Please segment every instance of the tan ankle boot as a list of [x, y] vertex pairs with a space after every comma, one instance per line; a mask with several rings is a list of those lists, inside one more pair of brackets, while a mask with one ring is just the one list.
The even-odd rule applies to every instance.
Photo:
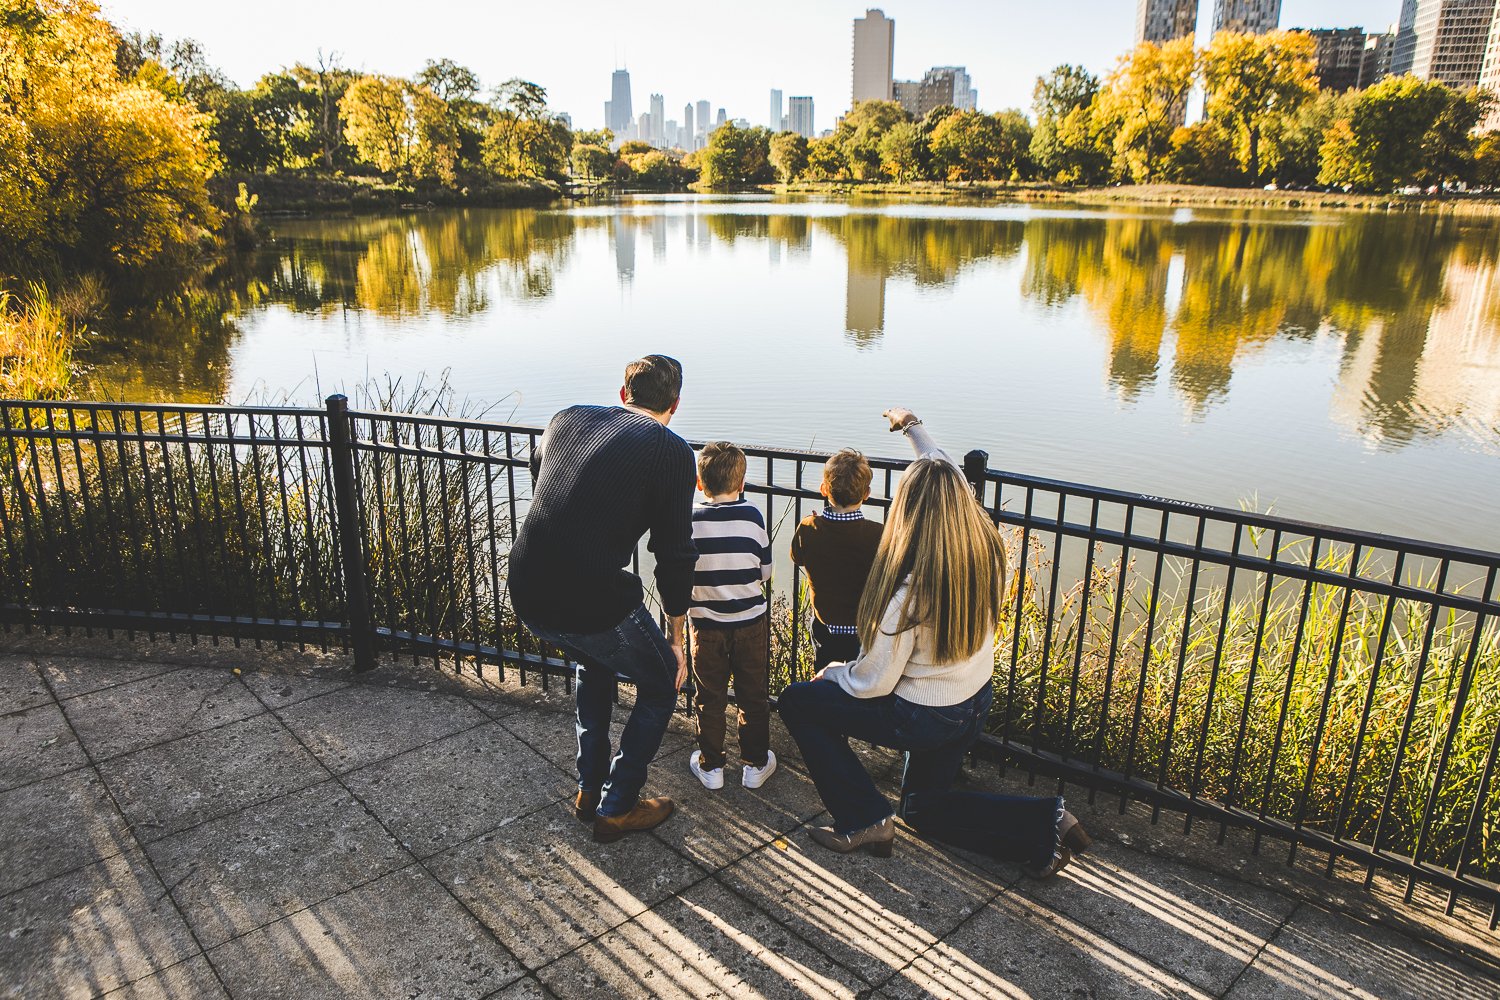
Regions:
[[894, 817], [889, 816], [875, 824], [842, 835], [827, 827], [813, 827], [809, 832], [813, 839], [823, 846], [839, 853], [849, 853], [862, 848], [877, 857], [891, 857], [895, 835]]
[[673, 801], [666, 796], [640, 800], [628, 813], [615, 817], [596, 815], [594, 821], [593, 840], [600, 843], [610, 843], [618, 840], [630, 833], [646, 831], [659, 825], [672, 815], [675, 808]]
[[596, 810], [602, 794], [598, 791], [588, 792], [580, 789], [576, 795], [574, 813], [576, 818], [582, 823], [593, 823], [596, 817]]

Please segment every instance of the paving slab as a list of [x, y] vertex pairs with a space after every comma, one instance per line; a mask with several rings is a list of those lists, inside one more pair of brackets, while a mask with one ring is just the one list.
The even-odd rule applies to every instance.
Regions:
[[451, 695], [394, 688], [354, 685], [294, 704], [276, 712], [290, 730], [331, 770], [342, 774], [489, 721], [487, 716], [463, 698]]
[[0, 792], [26, 783], [84, 766], [89, 762], [59, 706], [50, 702], [0, 717]]
[[542, 969], [538, 975], [556, 996], [594, 1000], [631, 996], [693, 1000], [709, 997], [734, 998], [852, 998], [868, 987], [863, 981], [720, 884], [709, 881], [694, 886]]
[[327, 772], [270, 713], [264, 713], [245, 720], [124, 755], [99, 765], [99, 771], [115, 795], [138, 839], [147, 842], [295, 790], [316, 784], [327, 779]]
[[0, 794], [0, 895], [121, 853], [133, 844], [126, 822], [112, 801], [104, 783], [91, 770], [82, 769], [45, 779]]
[[1085, 927], [1216, 996], [1226, 992], [1296, 907], [1296, 902], [1272, 891], [1205, 872], [1177, 862], [1131, 852], [1114, 843], [1098, 842], [1095, 850], [1076, 858], [1060, 877], [1042, 880], [1022, 879], [1015, 888], [1051, 911], [1069, 916]]
[[84, 746], [95, 760], [104, 760], [148, 746], [264, 713], [264, 707], [229, 670], [216, 671], [193, 668], [180, 669], [84, 694], [62, 701], [63, 708]]
[[1227, 1000], [1262, 1000], [1268, 998], [1351, 996], [1375, 996], [1385, 1000], [1491, 1000], [1500, 995], [1500, 980], [1450, 955], [1377, 924], [1368, 924], [1304, 903], [1228, 993]]
[[147, 844], [146, 849], [205, 949], [250, 931], [408, 864], [411, 859], [345, 789], [331, 780]]
[[[36, 666], [59, 699], [66, 699], [175, 671], [180, 665], [149, 659], [127, 659], [79, 656], [44, 656], [36, 657]], [[228, 668], [219, 668], [215, 673], [228, 673]]]
[[1025, 1000], [1029, 998], [1086, 998], [1090, 1000], [1132, 1000], [1153, 997], [1211, 1000], [1216, 995], [1207, 993], [1141, 957], [1093, 933], [1089, 928], [1024, 896], [1006, 892], [884, 984], [876, 996], [889, 1000]]
[[0, 715], [49, 703], [53, 700], [37, 668], [29, 657], [13, 655], [0, 656]]
[[149, 976], [199, 952], [195, 942], [138, 848], [1, 898], [0, 902], [0, 996], [40, 1000], [51, 997], [90, 997]]
[[517, 981], [491, 995], [485, 1000], [559, 1000], [554, 994], [534, 978], [528, 977]]
[[[570, 803], [560, 803], [433, 857], [425, 863], [529, 968], [538, 968], [706, 876], [707, 872], [648, 834], [634, 834], [608, 846], [591, 842], [591, 827], [575, 820]], [[686, 822], [683, 816], [673, 816], [668, 823]]]
[[898, 832], [893, 859], [874, 858], [864, 853], [841, 855], [819, 846], [802, 830], [761, 849], [718, 873], [717, 878], [834, 960], [858, 973], [871, 987], [879, 985], [970, 917], [1004, 886], [928, 843]]
[[293, 672], [261, 670], [245, 670], [240, 676], [241, 682], [269, 708], [278, 709], [312, 698], [348, 687], [352, 682], [352, 672], [347, 676], [309, 676]]
[[778, 768], [760, 789], [744, 789], [737, 761], [725, 768], [725, 787], [715, 791], [707, 790], [688, 768], [689, 750], [685, 748], [653, 765], [652, 787], [672, 797], [688, 822], [666, 824], [655, 833], [660, 839], [711, 870], [718, 870], [767, 845], [824, 812], [824, 806], [811, 779], [798, 770], [778, 764]]
[[[524, 712], [502, 716], [499, 720], [507, 729], [568, 774], [577, 777], [577, 737], [571, 701], [566, 712]], [[659, 762], [689, 746], [695, 738], [689, 723], [675, 715], [663, 737], [655, 760]], [[612, 715], [610, 734], [612, 745], [617, 745], [620, 733], [628, 719], [629, 709], [625, 706], [616, 706]]]
[[209, 958], [237, 1000], [340, 1000], [347, 997], [440, 997], [450, 1000], [485, 997], [519, 978], [526, 972], [504, 948], [423, 870], [414, 866], [328, 900], [209, 951]]
[[346, 775], [345, 783], [412, 853], [423, 858], [574, 794], [576, 781], [498, 724], [493, 722], [454, 735]]
[[200, 954], [167, 969], [106, 994], [109, 1000], [230, 1000], [206, 958]]

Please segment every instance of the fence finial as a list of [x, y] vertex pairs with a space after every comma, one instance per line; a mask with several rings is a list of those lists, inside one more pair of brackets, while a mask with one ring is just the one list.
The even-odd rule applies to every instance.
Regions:
[[964, 456], [963, 469], [964, 474], [971, 486], [977, 499], [983, 502], [986, 475], [988, 467], [989, 456], [986, 451], [976, 449], [970, 451]]

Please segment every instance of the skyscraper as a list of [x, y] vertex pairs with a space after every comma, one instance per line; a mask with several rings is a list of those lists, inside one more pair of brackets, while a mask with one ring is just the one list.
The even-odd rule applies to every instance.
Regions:
[[629, 130], [634, 119], [634, 115], [632, 107], [630, 79], [628, 70], [619, 69], [614, 71], [612, 78], [612, 93], [611, 100], [607, 106], [607, 127], [620, 136]]
[[970, 111], [977, 110], [977, 97], [970, 77], [965, 67], [959, 66], [933, 67], [933, 72], [947, 72], [952, 74], [954, 82], [953, 87], [952, 103], [955, 108], [961, 111]]
[[[1497, 4], [1488, 39], [1485, 59], [1481, 71], [1480, 86], [1493, 94], [1500, 95], [1500, 4]], [[1500, 129], [1500, 102], [1496, 102], [1486, 118], [1479, 123], [1480, 130], [1489, 131]]]
[[892, 100], [893, 93], [894, 20], [886, 18], [880, 9], [867, 9], [865, 17], [855, 19], [853, 23], [852, 102], [867, 100]]
[[682, 138], [681, 145], [684, 150], [691, 151], [697, 148], [696, 143], [695, 117], [694, 106], [690, 103], [685, 105], [682, 132]]
[[788, 130], [799, 134], [807, 138], [815, 138], [813, 97], [809, 96], [793, 96], [789, 99]]
[[956, 106], [955, 97], [955, 74], [952, 68], [935, 68], [927, 70], [920, 84], [917, 117], [924, 117], [931, 111], [944, 106]]
[[649, 112], [651, 117], [652, 131], [649, 136], [642, 136], [655, 146], [660, 147], [666, 145], [664, 98], [660, 93], [652, 93], [649, 99]]
[[1478, 85], [1483, 69], [1496, 7], [1496, 0], [1404, 0], [1393, 54], [1391, 71], [1393, 75], [1412, 74], [1423, 80], [1438, 82], [1461, 89]]
[[922, 87], [920, 81], [902, 80], [893, 80], [893, 100], [900, 104], [905, 111], [914, 117], [920, 116], [921, 91]]
[[715, 124], [715, 128], [724, 125], [727, 121], [727, 117], [726, 110], [722, 107], [718, 108]]
[[1315, 47], [1314, 58], [1316, 62], [1315, 74], [1320, 88], [1340, 92], [1358, 88], [1368, 37], [1361, 27], [1343, 29], [1293, 29], [1313, 37]]
[[1213, 32], [1232, 31], [1254, 34], [1263, 34], [1277, 29], [1279, 25], [1281, 0], [1215, 0], [1215, 8]]
[[1137, 45], [1147, 41], [1158, 43], [1183, 37], [1195, 32], [1198, 15], [1198, 0], [1138, 0], [1136, 19], [1135, 41]]
[[1394, 32], [1367, 35], [1357, 88], [1362, 89], [1370, 87], [1390, 74], [1395, 40], [1396, 36]]
[[780, 131], [782, 118], [783, 92], [779, 89], [770, 89], [768, 125], [772, 132]]

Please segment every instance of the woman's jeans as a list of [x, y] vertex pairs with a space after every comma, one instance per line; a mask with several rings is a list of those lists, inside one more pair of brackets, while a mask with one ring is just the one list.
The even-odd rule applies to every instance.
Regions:
[[963, 759], [983, 729], [994, 694], [988, 684], [968, 700], [953, 706], [931, 707], [911, 703], [894, 694], [865, 700], [848, 694], [836, 682], [822, 679], [790, 685], [779, 697], [778, 710], [799, 747], [820, 794], [833, 817], [835, 831], [843, 835], [885, 820], [893, 811], [849, 745], [849, 737], [907, 752], [901, 791], [901, 817], [922, 835], [1004, 860], [1035, 866], [1047, 863], [1056, 848], [1062, 799], [1009, 796], [987, 793], [950, 791]]
[[[566, 633], [526, 626], [535, 636], [557, 645], [579, 662], [575, 687], [579, 785], [581, 790], [603, 792], [597, 814], [609, 817], [620, 816], [634, 808], [646, 779], [647, 767], [657, 753], [675, 705], [677, 662], [669, 642], [642, 604], [613, 629], [593, 634]], [[609, 731], [618, 677], [634, 684], [636, 694], [635, 704], [620, 737], [618, 753], [611, 759]]]

